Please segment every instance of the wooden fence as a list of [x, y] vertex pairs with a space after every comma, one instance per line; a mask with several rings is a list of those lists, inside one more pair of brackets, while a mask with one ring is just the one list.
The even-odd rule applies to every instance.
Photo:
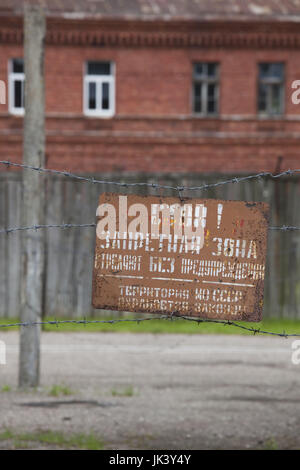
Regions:
[[[112, 312], [98, 312], [91, 307], [91, 287], [95, 232], [93, 228], [54, 229], [47, 229], [45, 234], [46, 264], [44, 298], [44, 310], [46, 316], [51, 316], [72, 318], [97, 315], [105, 313], [112, 317]], [[279, 317], [300, 318], [300, 232], [284, 231], [269, 231], [268, 252], [265, 294], [264, 316]], [[99, 194], [104, 191], [124, 193], [174, 195], [174, 191], [137, 187], [124, 189], [114, 185], [105, 185], [93, 184], [50, 175], [46, 180], [47, 203], [45, 220], [47, 224], [76, 223], [88, 223], [95, 222], [95, 213]], [[194, 191], [184, 195], [232, 200], [263, 201], [271, 204], [271, 226], [293, 225], [300, 226], [300, 177], [285, 177], [277, 180], [266, 178], [250, 180], [237, 184], [228, 184], [205, 191]], [[0, 317], [18, 317], [20, 310], [20, 271], [21, 253], [20, 248], [21, 232], [0, 235]], [[0, 228], [21, 226], [21, 176], [19, 172], [9, 172], [0, 174]], [[133, 175], [129, 177], [115, 175], [104, 175], [109, 180], [129, 182], [144, 181], [166, 184], [191, 186], [231, 178], [222, 176], [169, 175], [165, 177], [152, 175]], [[103, 180], [103, 176], [93, 175]]]

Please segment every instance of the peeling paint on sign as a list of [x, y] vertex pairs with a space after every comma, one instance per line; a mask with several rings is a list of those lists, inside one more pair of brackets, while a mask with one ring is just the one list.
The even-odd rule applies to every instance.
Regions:
[[182, 315], [209, 319], [259, 321], [262, 317], [269, 206], [265, 203], [257, 202], [225, 201], [209, 199], [185, 199], [181, 201], [177, 198], [148, 196], [124, 195], [105, 193], [100, 196], [97, 212], [98, 219], [93, 280], [93, 306], [97, 308], [124, 311]]

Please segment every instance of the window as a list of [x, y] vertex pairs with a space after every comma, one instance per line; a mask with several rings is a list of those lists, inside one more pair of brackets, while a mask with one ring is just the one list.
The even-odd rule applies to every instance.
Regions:
[[19, 59], [12, 59], [9, 65], [9, 111], [13, 114], [24, 114], [24, 84], [25, 80], [24, 67], [23, 59], [17, 58]]
[[216, 63], [194, 63], [193, 78], [193, 110], [195, 114], [204, 115], [214, 115], [218, 114], [218, 64]]
[[84, 80], [84, 112], [86, 115], [104, 117], [109, 117], [114, 114], [115, 102], [114, 70], [114, 65], [110, 62], [88, 62], [86, 65], [86, 72]]
[[263, 115], [279, 115], [283, 113], [284, 89], [283, 87], [284, 83], [284, 65], [281, 63], [261, 63], [259, 66], [258, 100], [258, 112]]

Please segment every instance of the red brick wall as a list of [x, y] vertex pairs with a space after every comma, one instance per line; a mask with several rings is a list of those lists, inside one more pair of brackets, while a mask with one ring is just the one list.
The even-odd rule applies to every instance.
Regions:
[[[282, 168], [295, 168], [300, 166], [300, 121], [299, 117], [300, 107], [291, 103], [291, 82], [300, 78], [300, 51], [287, 49], [173, 48], [158, 48], [58, 46], [47, 45], [45, 58], [47, 130], [47, 166], [79, 172], [143, 171], [158, 172], [250, 172], [274, 170], [279, 155], [283, 156]], [[83, 67], [86, 60], [110, 60], [116, 63], [116, 116], [109, 119], [84, 117], [82, 106], [83, 78]], [[280, 120], [257, 120], [256, 114], [257, 64], [262, 61], [281, 61], [285, 63], [285, 118]], [[216, 61], [220, 63], [220, 119], [205, 119], [191, 116], [191, 105], [192, 65], [193, 61]], [[20, 160], [22, 149], [22, 118], [8, 115], [6, 105], [0, 105], [0, 159]], [[7, 81], [7, 63], [10, 58], [22, 56], [22, 47], [0, 44], [0, 79]]]

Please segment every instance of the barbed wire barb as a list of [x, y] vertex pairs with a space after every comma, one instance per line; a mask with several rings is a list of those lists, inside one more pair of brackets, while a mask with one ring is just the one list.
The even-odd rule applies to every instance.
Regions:
[[48, 325], [56, 326], [57, 328], [62, 324], [84, 324], [84, 326], [91, 324], [106, 324], [115, 325], [124, 322], [132, 322], [138, 324], [148, 321], [155, 321], [159, 320], [172, 321], [181, 320], [195, 322], [199, 325], [205, 323], [211, 323], [226, 326], [230, 326], [244, 330], [254, 334], [259, 334], [276, 336], [285, 338], [294, 337], [300, 337], [300, 333], [293, 333], [289, 334], [284, 331], [280, 333], [263, 330], [259, 328], [248, 327], [240, 324], [234, 321], [207, 319], [177, 315], [165, 315], [142, 318], [122, 318], [102, 320], [88, 320], [85, 318], [78, 320], [73, 319], [71, 320], [48, 320], [32, 322], [20, 322], [0, 324], [0, 329], [14, 327], [28, 327]]
[[[75, 224], [67, 223], [60, 224], [51, 224], [35, 225], [31, 226], [2, 228], [0, 230], [0, 234], [8, 234], [20, 231], [28, 231], [32, 230], [36, 231], [42, 229], [48, 229], [57, 228], [61, 229], [84, 228], [92, 228], [96, 227], [96, 223]], [[269, 230], [288, 231], [300, 231], [300, 227], [293, 226], [289, 226], [283, 225], [285, 226], [269, 227]]]
[[[103, 184], [114, 185], [122, 187], [139, 187], [143, 186], [148, 187], [154, 187], [164, 189], [168, 189], [178, 191], [178, 186], [162, 185], [157, 183], [143, 182], [126, 182], [102, 180], [98, 180], [93, 177], [82, 176], [71, 172], [47, 168], [39, 168], [32, 166], [6, 160], [0, 160], [0, 164], [7, 166], [7, 168], [11, 167], [15, 167], [33, 171], [44, 172], [51, 174], [59, 175], [95, 184]], [[300, 169], [289, 169], [277, 174], [273, 174], [272, 172], [262, 172], [250, 175], [238, 177], [236, 176], [227, 180], [222, 180], [214, 183], [204, 184], [197, 186], [181, 186], [181, 191], [187, 191], [206, 190], [227, 184], [244, 182], [248, 180], [257, 179], [264, 177], [269, 177], [275, 179], [285, 176], [290, 176], [294, 174], [300, 173]]]

